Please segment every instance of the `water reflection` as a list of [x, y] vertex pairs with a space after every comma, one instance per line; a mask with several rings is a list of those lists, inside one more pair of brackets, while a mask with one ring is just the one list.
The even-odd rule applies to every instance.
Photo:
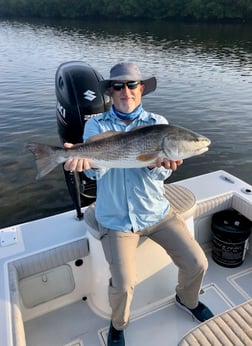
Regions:
[[60, 167], [42, 180], [35, 182], [35, 167], [31, 156], [23, 150], [23, 143], [30, 140], [59, 144], [56, 125], [55, 106], [54, 78], [57, 67], [63, 62], [73, 60], [82, 60], [90, 64], [107, 78], [109, 68], [115, 63], [122, 60], [136, 61], [147, 75], [154, 74], [158, 80], [158, 88], [156, 92], [145, 97], [143, 101], [146, 109], [165, 115], [172, 122], [195, 130], [211, 138], [213, 144], [206, 155], [188, 160], [172, 177], [171, 181], [223, 168], [252, 183], [251, 132], [252, 128], [251, 119], [252, 104], [251, 100], [252, 84], [252, 30], [248, 26], [216, 25], [174, 24], [153, 22], [103, 23], [81, 21], [1, 21], [0, 26], [0, 94], [0, 126], [1, 170], [0, 174], [1, 208], [1, 226], [7, 225], [52, 214], [72, 207], [65, 185]]

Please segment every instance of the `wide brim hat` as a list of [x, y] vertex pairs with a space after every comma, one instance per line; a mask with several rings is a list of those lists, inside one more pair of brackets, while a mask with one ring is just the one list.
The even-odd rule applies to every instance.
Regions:
[[111, 81], [141, 81], [144, 85], [144, 90], [142, 96], [146, 95], [151, 92], [152, 92], [156, 89], [157, 83], [156, 78], [153, 76], [147, 78], [143, 78], [139, 69], [134, 63], [119, 63], [117, 64], [111, 68], [110, 73], [110, 78], [104, 80], [100, 82], [103, 92], [106, 92], [109, 87], [110, 87], [111, 83]]

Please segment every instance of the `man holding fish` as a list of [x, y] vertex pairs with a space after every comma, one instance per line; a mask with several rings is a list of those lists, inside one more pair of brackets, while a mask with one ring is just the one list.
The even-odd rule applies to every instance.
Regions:
[[[95, 160], [74, 156], [67, 159], [64, 168], [71, 171], [80, 171], [85, 170], [86, 175], [97, 180], [97, 197], [95, 211], [95, 216], [98, 223], [103, 249], [110, 268], [111, 276], [109, 284], [109, 300], [112, 310], [111, 322], [108, 337], [108, 346], [116, 345], [120, 346], [125, 345], [124, 332], [129, 320], [130, 307], [136, 282], [136, 267], [135, 258], [139, 238], [144, 235], [161, 245], [171, 257], [179, 269], [178, 281], [175, 300], [176, 304], [189, 313], [200, 323], [214, 316], [210, 310], [198, 300], [202, 281], [208, 265], [203, 251], [197, 242], [191, 236], [184, 221], [171, 210], [169, 202], [164, 195], [163, 181], [184, 162], [180, 159], [171, 159], [160, 155], [156, 157], [150, 153], [138, 156], [139, 161], [149, 162], [148, 167], [120, 168], [98, 167]], [[139, 126], [167, 124], [167, 120], [161, 116], [144, 110], [141, 101], [142, 96], [156, 90], [156, 81], [155, 77], [143, 79], [137, 66], [132, 63], [120, 63], [111, 68], [109, 79], [101, 82], [103, 86], [113, 99], [113, 105], [109, 111], [92, 118], [86, 123], [84, 133], [84, 141], [88, 143], [103, 138], [101, 134], [110, 131], [128, 132]], [[70, 143], [66, 143], [64, 148], [77, 148]]]

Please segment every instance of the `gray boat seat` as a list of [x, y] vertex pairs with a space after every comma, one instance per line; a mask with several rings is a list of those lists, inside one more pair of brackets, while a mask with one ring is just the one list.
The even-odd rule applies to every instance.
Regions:
[[240, 346], [252, 346], [252, 298], [250, 300], [216, 316], [209, 320], [199, 325], [186, 334], [177, 346]]

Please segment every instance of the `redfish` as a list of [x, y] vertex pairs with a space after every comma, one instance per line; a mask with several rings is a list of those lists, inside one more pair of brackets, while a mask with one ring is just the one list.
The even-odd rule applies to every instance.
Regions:
[[208, 138], [183, 127], [165, 124], [159, 124], [157, 125], [150, 125], [137, 127], [130, 131], [126, 132], [109, 131], [92, 137], [92, 139], [83, 144], [77, 145], [69, 149], [38, 143], [27, 143], [26, 146], [34, 155], [37, 167], [37, 179], [43, 177], [51, 171], [58, 165], [65, 162], [68, 158], [86, 158], [97, 167], [114, 168], [137, 168], [146, 167], [155, 162], [157, 158], [167, 158], [175, 161], [202, 154], [207, 151], [211, 142]]

